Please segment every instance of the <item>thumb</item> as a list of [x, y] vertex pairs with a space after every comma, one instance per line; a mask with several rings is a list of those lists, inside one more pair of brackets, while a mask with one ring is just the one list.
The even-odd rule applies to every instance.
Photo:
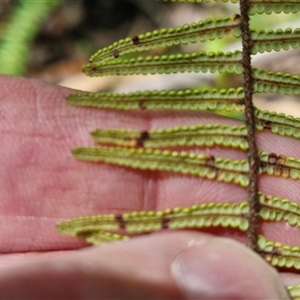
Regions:
[[201, 233], [183, 231], [179, 232], [164, 232], [135, 238], [127, 242], [118, 242], [97, 247], [92, 247], [77, 251], [68, 251], [64, 253], [35, 259], [28, 263], [8, 268], [3, 268], [0, 272], [0, 299], [169, 299], [288, 299], [288, 296], [277, 272], [266, 263], [257, 255], [238, 242]]
[[247, 248], [243, 245], [233, 240], [219, 237], [211, 237], [193, 245], [187, 248], [175, 258], [171, 266], [171, 269], [173, 277], [187, 299], [224, 299], [290, 299], [279, 275], [275, 269], [271, 267], [258, 255]]

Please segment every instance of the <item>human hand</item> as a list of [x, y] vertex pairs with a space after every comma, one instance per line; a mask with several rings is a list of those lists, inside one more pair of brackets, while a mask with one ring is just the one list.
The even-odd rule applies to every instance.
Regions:
[[[55, 224], [60, 221], [79, 216], [110, 212], [119, 212], [146, 209], [158, 209], [204, 202], [237, 202], [247, 199], [247, 191], [238, 186], [170, 173], [144, 172], [102, 164], [94, 164], [73, 160], [70, 150], [74, 147], [93, 145], [88, 133], [95, 128], [134, 128], [145, 129], [196, 124], [200, 122], [211, 123], [238, 124], [237, 121], [202, 113], [172, 112], [120, 112], [71, 107], [64, 101], [70, 90], [32, 80], [0, 76], [1, 113], [0, 126], [2, 145], [0, 150], [1, 170], [0, 182], [2, 195], [0, 199], [1, 214], [0, 263], [0, 299], [15, 298], [22, 299], [57, 299], [61, 298], [82, 299], [121, 299], [125, 298], [148, 299], [252, 299], [288, 299], [283, 284], [295, 284], [300, 282], [299, 275], [279, 275], [259, 257], [241, 244], [229, 239], [209, 235], [212, 233], [244, 241], [244, 236], [228, 231], [216, 230], [205, 233], [191, 231], [163, 232], [135, 238], [127, 242], [118, 242], [97, 247], [83, 248], [87, 244], [74, 238], [59, 235], [55, 230]], [[258, 133], [258, 146], [266, 151], [300, 158], [297, 142], [287, 137], [275, 137], [268, 133]], [[299, 201], [296, 180], [261, 176], [260, 188], [264, 193]], [[262, 231], [269, 239], [287, 244], [300, 245], [297, 229], [278, 224], [262, 224]], [[246, 155], [238, 150], [216, 148], [202, 150], [207, 154], [239, 159]]]

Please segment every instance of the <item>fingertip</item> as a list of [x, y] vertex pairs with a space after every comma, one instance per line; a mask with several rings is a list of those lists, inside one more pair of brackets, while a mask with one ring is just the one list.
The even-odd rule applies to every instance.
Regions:
[[174, 279], [187, 299], [271, 299], [289, 299], [287, 292], [277, 272], [271, 267], [258, 255], [248, 249], [244, 245], [229, 239], [215, 237], [210, 239], [205, 240], [205, 242], [186, 249], [176, 257], [171, 266], [171, 272]]

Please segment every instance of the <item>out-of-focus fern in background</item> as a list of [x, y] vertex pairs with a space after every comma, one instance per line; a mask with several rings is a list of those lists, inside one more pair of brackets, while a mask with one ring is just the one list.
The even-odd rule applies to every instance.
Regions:
[[[230, 11], [234, 6], [218, 2], [210, 5], [194, 4], [176, 4], [145, 0], [50, 0], [21, 0], [17, 1], [0, 1], [0, 73], [26, 76], [60, 84], [66, 86], [92, 91], [106, 90], [125, 91], [140, 89], [164, 89], [202, 86], [222, 88], [230, 81], [232, 87], [240, 85], [239, 78], [233, 75], [185, 74], [123, 77], [89, 78], [81, 74], [81, 66], [88, 61], [89, 56], [97, 50], [125, 36], [132, 36], [159, 28], [168, 27], [194, 22], [211, 17], [234, 14], [238, 11]], [[252, 61], [265, 69], [299, 74], [300, 50], [290, 50], [289, 52], [281, 51], [255, 55]], [[265, 15], [258, 16], [251, 20], [251, 28], [284, 29], [288, 27], [295, 28], [300, 26], [296, 15], [288, 14], [282, 14], [272, 18]], [[238, 48], [236, 40], [230, 37], [226, 39], [180, 47], [176, 52], [195, 51], [228, 51]], [[290, 114], [300, 110], [300, 106], [295, 110], [296, 103], [300, 101], [295, 98], [291, 105], [287, 106], [283, 95], [272, 99], [270, 95], [260, 95], [260, 107], [265, 109], [281, 111]]]
[[42, 20], [45, 19], [52, 10], [59, 5], [63, 1], [57, 0], [50, 1], [40, 1], [32, 3], [31, 1], [22, 1], [15, 6], [12, 12], [12, 15], [4, 26], [4, 31], [1, 38], [0, 59], [1, 73], [7, 74], [18, 75], [22, 74], [26, 72], [26, 64], [29, 57], [31, 42], [39, 30], [39, 26]]
[[18, 1], [0, 1], [0, 73], [5, 74], [22, 75], [30, 77], [43, 78], [49, 81], [56, 82], [66, 75], [80, 71], [81, 65], [87, 61], [91, 53], [120, 37], [128, 34], [136, 29], [143, 30], [153, 29], [160, 25], [160, 19], [155, 12], [159, 11], [163, 12], [166, 5], [162, 3], [156, 3], [152, 1], [98, 0], [85, 1], [81, 0], [22, 0]]

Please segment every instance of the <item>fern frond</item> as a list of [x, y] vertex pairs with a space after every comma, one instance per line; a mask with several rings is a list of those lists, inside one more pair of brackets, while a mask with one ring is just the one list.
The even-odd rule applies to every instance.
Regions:
[[300, 179], [300, 160], [290, 157], [288, 158], [283, 155], [278, 156], [273, 153], [269, 154], [271, 153], [262, 152], [260, 155], [261, 167], [261, 173], [267, 173], [268, 175], [281, 176], [285, 178], [290, 178], [296, 180]]
[[[231, 17], [219, 18], [213, 19], [209, 18], [204, 21], [200, 21], [197, 23], [187, 24], [174, 28], [162, 29], [149, 32], [130, 38], [122, 39], [107, 47], [102, 48], [90, 57], [90, 64], [103, 63], [106, 61], [121, 57], [126, 54], [130, 53], [148, 51], [152, 49], [164, 47], [169, 47], [182, 44], [195, 43], [198, 41], [204, 42], [208, 40], [220, 39], [231, 33], [235, 38], [239, 38], [241, 34], [240, 27], [240, 18], [238, 14]], [[295, 49], [300, 47], [300, 28], [293, 30], [289, 28], [284, 31], [281, 28], [275, 31], [271, 30], [267, 31], [263, 30], [251, 32], [251, 37], [253, 44], [252, 53], [262, 52], [279, 51], [282, 49], [287, 50], [291, 47]]]
[[144, 75], [151, 74], [165, 74], [191, 72], [209, 72], [213, 73], [217, 72], [224, 73], [226, 72], [231, 73], [242, 74], [242, 69], [241, 62], [242, 56], [242, 52], [238, 51], [225, 53], [221, 52], [216, 53], [214, 52], [207, 53], [203, 51], [197, 53], [175, 54], [158, 56], [137, 57], [139, 58], [109, 60], [103, 63], [91, 63], [84, 66], [83, 70], [85, 74], [92, 77], [110, 75], [135, 75], [140, 74]]
[[286, 287], [287, 290], [291, 298], [291, 299], [295, 300], [299, 300], [300, 298], [300, 284], [299, 284], [295, 286], [290, 285]]
[[217, 145], [227, 147], [239, 148], [243, 150], [248, 150], [248, 145], [246, 137], [246, 129], [244, 125], [240, 126], [230, 126], [214, 124], [204, 125], [200, 124], [195, 126], [191, 126], [175, 127], [167, 129], [151, 130], [146, 132], [137, 130], [113, 129], [104, 129], [106, 130], [97, 129], [92, 132], [92, 136], [95, 141], [100, 143], [109, 144], [126, 147], [142, 146], [146, 148], [156, 148], [182, 146], [189, 147], [193, 146], [204, 147], [202, 146], [211, 147]]
[[[240, 113], [244, 112], [244, 103], [243, 105], [244, 92], [243, 88], [234, 89], [232, 88], [227, 90], [223, 89], [219, 90], [215, 89], [190, 89], [175, 91], [176, 90], [166, 91], [151, 91], [126, 93], [105, 93], [107, 92], [94, 93], [86, 92], [74, 94], [70, 94], [67, 99], [68, 103], [74, 106], [91, 107], [124, 110], [190, 110], [209, 111], [215, 113], [230, 112], [234, 111]], [[291, 116], [287, 116], [273, 112], [265, 111], [255, 108], [256, 124], [257, 130], [270, 130], [275, 134], [290, 136], [300, 139], [300, 118], [295, 118]], [[232, 146], [236, 143], [232, 140]], [[245, 144], [241, 143], [243, 149]], [[122, 143], [118, 145], [126, 145]]]
[[[217, 227], [232, 228], [247, 232], [247, 241], [250, 248], [259, 253], [274, 267], [300, 269], [300, 248], [268, 241], [262, 236], [258, 237], [259, 222], [283, 222], [291, 226], [300, 227], [300, 205], [287, 199], [281, 199], [264, 194], [258, 190], [258, 176], [278, 176], [300, 181], [300, 159], [260, 151], [256, 144], [256, 131], [270, 131], [275, 134], [300, 138], [300, 119], [259, 110], [253, 106], [252, 97], [253, 93], [283, 93], [287, 95], [300, 95], [300, 76], [287, 73], [265, 71], [253, 67], [251, 63], [251, 54], [300, 48], [300, 28], [273, 31], [257, 30], [250, 31], [249, 22], [249, 7], [252, 14], [263, 13], [296, 12], [300, 11], [300, 0], [240, 0], [240, 14], [229, 18], [210, 19], [173, 28], [157, 30], [119, 41], [95, 53], [88, 64], [84, 68], [84, 72], [90, 76], [148, 74], [163, 74], [193, 72], [211, 72], [243, 74], [243, 87], [235, 89], [188, 89], [184, 90], [135, 92], [126, 94], [120, 93], [83, 93], [69, 95], [67, 102], [71, 105], [124, 110], [186, 110], [207, 111], [219, 114], [230, 112], [244, 113], [245, 126], [205, 125], [187, 126], [145, 131], [126, 129], [97, 129], [92, 132], [93, 139], [104, 146], [92, 148], [81, 147], [73, 149], [73, 156], [78, 159], [93, 162], [101, 162], [135, 169], [178, 173], [231, 184], [235, 184], [248, 189], [248, 202], [234, 203], [212, 203], [196, 204], [189, 207], [168, 209], [160, 211], [135, 211], [122, 214], [99, 215], [74, 219], [58, 224], [59, 232], [80, 237], [93, 244], [109, 241], [126, 239], [133, 235], [166, 229]], [[236, 38], [241, 37], [243, 51], [210, 53], [205, 52], [142, 57], [124, 58], [125, 54], [134, 54], [154, 49], [223, 38], [228, 33]], [[170, 147], [211, 147], [215, 145], [232, 148], [238, 148], [248, 152], [248, 159], [233, 160], [182, 151], [172, 151]], [[214, 2], [212, 0], [166, 0], [163, 2], [184, 3]], [[300, 288], [289, 287], [290, 293], [295, 296]], [[240, 118], [241, 114], [236, 114], [232, 118]], [[130, 236], [122, 236], [124, 232]]]
[[[290, 13], [297, 13], [300, 9], [298, 0], [285, 0], [284, 2], [281, 0], [250, 0], [250, 9], [249, 13], [250, 15], [267, 13], [265, 14], [277, 13], [277, 14], [282, 12], [287, 14]], [[228, 3], [226, 2], [236, 3], [239, 1], [237, 0], [160, 0], [164, 2], [181, 3], [202, 3], [219, 2]]]
[[255, 108], [255, 113], [257, 121], [257, 130], [270, 129], [273, 133], [281, 135], [291, 136], [298, 139], [300, 138], [300, 118], [295, 118], [291, 116], [287, 116], [282, 113], [278, 114], [274, 112], [265, 111]]
[[295, 49], [299, 48], [300, 44], [300, 28], [296, 28], [295, 31], [289, 28], [285, 30], [279, 29], [275, 31], [271, 30], [267, 31], [263, 30], [257, 31], [252, 31], [251, 34], [253, 44], [251, 52], [253, 54], [273, 51], [288, 50], [291, 48]]
[[[241, 202], [240, 204], [220, 203], [195, 204], [189, 207], [182, 208], [177, 207], [160, 211], [136, 211], [119, 215], [112, 215], [113, 221], [108, 221], [104, 219], [107, 215], [100, 215], [77, 218], [64, 222], [59, 223], [57, 227], [60, 232], [66, 234], [78, 236], [80, 234], [87, 232], [96, 232], [105, 230], [116, 231], [122, 228], [129, 234], [157, 231], [167, 228], [171, 229], [194, 228], [212, 227], [237, 228], [244, 232], [247, 229], [248, 223], [245, 217], [249, 211], [248, 202]], [[115, 224], [114, 229], [106, 229], [111, 223]]]
[[87, 92], [70, 94], [67, 98], [67, 102], [71, 105], [76, 106], [104, 108], [123, 110], [171, 110], [199, 110], [203, 111], [210, 110], [219, 110], [243, 112], [244, 108], [243, 100], [244, 96], [244, 92], [242, 88], [234, 89], [233, 88], [220, 90], [203, 88], [204, 89], [192, 89], [163, 91], [152, 91], [124, 93], [108, 93], [104, 92], [96, 93]]
[[[234, 126], [230, 127], [225, 125], [213, 124], [204, 125], [199, 123], [199, 125], [178, 127], [146, 131], [118, 129], [104, 129], [106, 130], [97, 129], [92, 132], [92, 137], [96, 142], [116, 145], [124, 147], [131, 147], [140, 146], [154, 148], [182, 146], [188, 147], [195, 146], [203, 147], [201, 146], [211, 147], [217, 145], [227, 147], [239, 148], [242, 150], [248, 150], [248, 144], [246, 138], [247, 134], [245, 126]], [[275, 134], [286, 136], [291, 136], [298, 139], [300, 138], [300, 119], [273, 112], [266, 111], [262, 111], [255, 107], [256, 128], [258, 131], [269, 130]]]
[[263, 236], [259, 236], [258, 243], [258, 252], [264, 256], [267, 262], [269, 262], [272, 266], [276, 267], [285, 268], [291, 268], [299, 270], [300, 268], [300, 248], [297, 246], [282, 245], [281, 243], [269, 241], [264, 238]]
[[85, 231], [81, 233], [78, 233], [76, 236], [80, 238], [84, 238], [85, 239], [87, 243], [97, 245], [104, 243], [115, 241], [125, 241], [129, 239], [129, 236], [116, 233], [112, 233], [100, 230], [96, 232], [87, 232]]
[[[86, 239], [89, 243], [88, 237], [99, 235], [97, 242], [95, 240], [91, 243], [97, 243], [103, 242], [101, 238], [117, 240], [129, 237], [127, 236], [122, 236], [117, 233], [111, 233], [107, 231], [116, 232], [120, 230], [125, 230], [127, 234], [137, 234], [167, 229], [172, 229], [218, 227], [239, 229], [241, 231], [246, 231], [249, 226], [247, 216], [249, 213], [249, 204], [245, 201], [240, 203], [212, 203], [195, 204], [191, 206], [182, 208], [178, 207], [157, 211], [136, 211], [120, 214], [104, 214], [74, 218], [58, 224], [57, 228], [60, 233], [76, 236]], [[258, 198], [262, 208], [260, 212], [260, 218], [265, 221], [285, 221], [291, 225], [300, 227], [300, 206], [295, 202], [285, 199], [269, 196], [259, 192]], [[260, 249], [266, 254], [269, 244], [265, 240], [261, 240]]]
[[110, 147], [100, 147], [90, 148], [80, 147], [72, 150], [73, 156], [77, 159], [94, 162], [104, 162], [117, 165], [145, 170], [155, 170], [187, 174], [204, 178], [217, 180], [229, 183], [234, 183], [246, 187], [248, 184], [248, 172], [249, 168], [247, 160], [240, 160], [232, 161], [228, 159], [216, 158], [199, 154], [155, 149], [157, 150], [140, 148], [138, 149], [132, 148]]
[[[96, 162], [103, 162], [111, 164], [144, 170], [154, 170], [172, 172], [186, 174], [214, 180], [237, 184], [243, 187], [247, 187], [249, 180], [248, 176], [249, 164], [247, 160], [238, 160], [232, 161], [228, 159], [216, 158], [199, 154], [184, 152], [146, 148], [138, 148], [108, 147], [104, 146], [102, 147], [89, 148], [82, 147], [73, 149], [72, 152], [74, 157], [81, 160]], [[280, 176], [284, 178], [290, 178], [296, 180], [300, 180], [300, 160], [293, 158], [288, 158], [282, 155], [277, 155], [272, 153], [260, 152], [260, 161], [259, 174], [266, 174], [270, 176]]]
[[[229, 126], [217, 124], [207, 124], [209, 125], [198, 124], [200, 125], [176, 127], [171, 128], [146, 131], [142, 131], [129, 129], [97, 129], [92, 132], [92, 136], [95, 141], [100, 143], [109, 144], [125, 147], [132, 147], [141, 146], [147, 148], [173, 147], [180, 146], [189, 147], [193, 146], [204, 147], [212, 147], [216, 145], [226, 147], [239, 148], [242, 150], [248, 150], [248, 143], [246, 138], [247, 134], [245, 125], [239, 126]], [[258, 131], [269, 130], [275, 134], [286, 136], [290, 136], [300, 139], [300, 120], [283, 114], [271, 113], [267, 111], [262, 111], [256, 108], [255, 112], [256, 118], [256, 128]]]
[[100, 50], [90, 57], [90, 64], [100, 63], [104, 63], [105, 61], [120, 57], [126, 54], [130, 53], [146, 51], [157, 48], [165, 47], [169, 47], [182, 44], [195, 43], [199, 41], [203, 42], [209, 40], [220, 39], [231, 32], [234, 37], [240, 37], [239, 18], [237, 14], [232, 17], [218, 18], [213, 19], [209, 18], [204, 21], [200, 21], [197, 23], [187, 24], [173, 28], [163, 29], [157, 30], [129, 38], [119, 40], [111, 45]]
[[256, 93], [262, 93], [266, 92], [275, 93], [283, 93], [287, 95], [300, 95], [300, 75], [293, 75], [289, 73], [274, 72], [270, 71], [268, 72], [264, 70], [260, 69], [253, 68], [254, 85], [254, 89]]
[[101, 215], [97, 215], [88, 217], [81, 217], [69, 220], [65, 222], [60, 223], [58, 226], [59, 231], [68, 234], [73, 235], [77, 235], [83, 232], [108, 231], [116, 231], [120, 229], [120, 226], [114, 214], [105, 214]]
[[277, 13], [275, 14], [284, 13], [295, 13], [299, 12], [300, 9], [299, 4], [299, 0], [284, 0], [286, 1], [278, 0], [250, 0], [251, 6], [249, 14], [253, 15], [257, 13], [258, 14], [263, 14], [263, 13], [268, 14]]
[[271, 222], [285, 221], [292, 226], [296, 226], [300, 227], [300, 207], [298, 203], [290, 201], [289, 199], [281, 199], [277, 197], [273, 197], [268, 195], [263, 195], [261, 192], [260, 196], [259, 194], [261, 207], [260, 214], [261, 219], [265, 221], [273, 221]]

